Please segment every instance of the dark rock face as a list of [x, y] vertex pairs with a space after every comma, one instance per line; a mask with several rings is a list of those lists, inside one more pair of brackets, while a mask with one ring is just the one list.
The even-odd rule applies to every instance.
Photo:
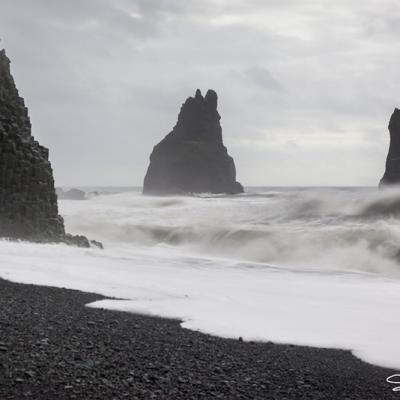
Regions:
[[222, 139], [222, 129], [220, 123], [220, 116], [217, 110], [218, 99], [215, 91], [209, 90], [204, 98], [199, 89], [193, 97], [189, 97], [183, 105], [180, 112], [176, 126], [160, 143], [155, 146], [150, 157], [150, 164], [144, 182], [143, 194], [162, 194], [197, 193], [203, 192], [235, 194], [244, 192], [242, 185], [236, 181], [236, 171], [234, 161], [228, 154]]
[[400, 110], [396, 108], [391, 116], [388, 128], [390, 133], [390, 145], [388, 155], [387, 155], [385, 172], [380, 182], [380, 186], [400, 184]]
[[64, 242], [81, 246], [88, 246], [88, 239], [81, 237], [76, 237], [65, 234], [64, 223], [62, 218], [58, 213], [57, 197], [55, 192], [52, 168], [48, 158], [49, 154], [48, 149], [40, 145], [31, 135], [31, 125], [27, 108], [19, 94], [10, 71], [10, 62], [4, 50], [0, 50], [0, 237], [38, 241], [45, 241]]

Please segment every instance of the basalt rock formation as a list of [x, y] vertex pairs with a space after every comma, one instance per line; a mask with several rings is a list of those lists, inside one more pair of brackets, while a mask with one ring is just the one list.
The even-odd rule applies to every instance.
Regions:
[[161, 195], [165, 194], [198, 193], [202, 192], [235, 194], [244, 192], [242, 185], [236, 181], [236, 171], [233, 159], [228, 155], [227, 150], [223, 143], [220, 116], [217, 110], [217, 95], [215, 91], [209, 90], [204, 98], [199, 89], [193, 97], [189, 97], [183, 105], [180, 112], [177, 123], [171, 132], [158, 144], [154, 148], [150, 158], [150, 164], [144, 180], [143, 193]]
[[391, 116], [388, 128], [390, 133], [390, 143], [388, 155], [387, 155], [385, 172], [380, 182], [380, 187], [387, 185], [391, 185], [400, 184], [400, 110], [396, 108]]
[[62, 217], [58, 213], [57, 197], [54, 186], [53, 172], [48, 158], [49, 154], [48, 149], [40, 145], [31, 134], [31, 124], [27, 108], [19, 94], [10, 71], [10, 62], [4, 50], [0, 50], [0, 237], [45, 242], [64, 242], [84, 247], [89, 247], [89, 242], [84, 236], [74, 236], [66, 234]]

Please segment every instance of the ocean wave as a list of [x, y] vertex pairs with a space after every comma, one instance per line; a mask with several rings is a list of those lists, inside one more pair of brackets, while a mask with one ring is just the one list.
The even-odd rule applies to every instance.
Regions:
[[400, 191], [314, 189], [310, 190], [274, 192], [274, 196], [264, 193], [257, 197], [184, 197], [162, 198], [141, 196], [136, 193], [127, 193], [111, 196], [100, 196], [87, 202], [61, 202], [61, 208], [69, 231], [83, 233], [109, 244], [123, 243], [127, 245], [147, 247], [149, 251], [156, 245], [167, 245], [189, 254], [206, 255], [275, 265], [287, 268], [352, 270], [394, 275], [399, 272], [400, 228], [397, 217], [400, 201]]

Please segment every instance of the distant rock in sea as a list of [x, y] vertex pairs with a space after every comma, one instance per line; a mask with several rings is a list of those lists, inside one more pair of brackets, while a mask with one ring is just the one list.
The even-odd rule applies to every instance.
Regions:
[[6, 55], [5, 50], [0, 50], [0, 237], [28, 240], [42, 242], [63, 242], [89, 248], [89, 240], [83, 236], [74, 236], [66, 234], [63, 219], [58, 213], [57, 197], [54, 186], [53, 172], [48, 158], [49, 154], [48, 149], [40, 145], [31, 134], [31, 124], [27, 109], [22, 98], [20, 97], [10, 70], [10, 61]]
[[57, 187], [56, 190], [56, 194], [57, 192], [58, 199], [67, 200], [85, 200], [86, 198], [86, 193], [83, 191], [75, 188], [65, 191], [61, 188]]
[[154, 148], [150, 158], [150, 164], [144, 180], [143, 194], [159, 195], [208, 192], [217, 193], [235, 194], [243, 192], [243, 187], [236, 179], [236, 170], [233, 158], [228, 155], [227, 150], [223, 143], [220, 121], [221, 118], [217, 110], [217, 93], [210, 89], [204, 97], [199, 89], [193, 97], [189, 97], [181, 108], [177, 123], [171, 132], [158, 144]]
[[388, 128], [390, 133], [390, 143], [388, 155], [387, 155], [385, 172], [380, 182], [380, 187], [388, 185], [395, 185], [400, 184], [400, 110], [396, 108], [391, 116]]

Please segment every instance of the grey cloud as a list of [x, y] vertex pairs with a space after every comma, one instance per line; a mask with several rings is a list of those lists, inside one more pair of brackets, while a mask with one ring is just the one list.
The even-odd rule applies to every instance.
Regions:
[[252, 82], [257, 86], [265, 90], [270, 91], [283, 92], [284, 88], [282, 84], [276, 79], [274, 77], [268, 69], [264, 67], [249, 67], [244, 72], [244, 76]]
[[[394, 23], [400, 9], [393, 0], [363, 0], [327, 2], [320, 0], [129, 0], [108, 0], [0, 0], [0, 35], [13, 62], [12, 67], [18, 86], [30, 109], [35, 136], [49, 148], [58, 184], [73, 185], [136, 185], [141, 184], [152, 147], [172, 128], [181, 104], [197, 87], [217, 89], [219, 95], [225, 143], [236, 160], [240, 180], [247, 184], [267, 185], [277, 182], [276, 174], [281, 173], [280, 184], [375, 184], [380, 177], [388, 136], [386, 126], [392, 109], [399, 104], [400, 83], [397, 68], [400, 57], [397, 53], [398, 31]], [[310, 179], [310, 167], [323, 161], [325, 170]], [[354, 159], [352, 170], [343, 175], [343, 164]], [[290, 171], [294, 155], [298, 163], [292, 177]], [[287, 146], [294, 142], [300, 147]]]

